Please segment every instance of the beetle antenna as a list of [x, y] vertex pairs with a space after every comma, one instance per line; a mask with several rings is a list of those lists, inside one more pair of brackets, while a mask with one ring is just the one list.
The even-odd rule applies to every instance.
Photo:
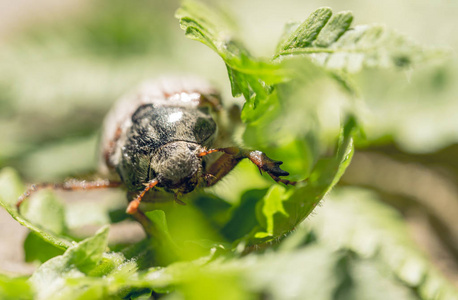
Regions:
[[139, 206], [142, 199], [146, 193], [148, 191], [158, 184], [158, 180], [157, 179], [153, 179], [153, 180], [145, 184], [145, 188], [135, 199], [130, 202], [127, 208], [126, 212], [129, 214], [135, 214], [137, 211]]
[[50, 188], [55, 190], [59, 189], [68, 191], [72, 190], [88, 190], [95, 189], [112, 188], [119, 187], [122, 183], [117, 181], [103, 180], [90, 181], [82, 180], [71, 179], [61, 183], [45, 183], [33, 184], [17, 199], [16, 206], [18, 210], [23, 202], [34, 193], [40, 190]]

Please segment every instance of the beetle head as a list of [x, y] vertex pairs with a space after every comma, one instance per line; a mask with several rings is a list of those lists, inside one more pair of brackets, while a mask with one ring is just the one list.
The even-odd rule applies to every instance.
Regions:
[[201, 147], [197, 144], [183, 141], [177, 141], [162, 146], [157, 152], [153, 154], [151, 161], [151, 168], [154, 172], [159, 183], [158, 186], [164, 187], [167, 190], [177, 193], [188, 193], [194, 190], [202, 176], [202, 158], [197, 155], [199, 152]]

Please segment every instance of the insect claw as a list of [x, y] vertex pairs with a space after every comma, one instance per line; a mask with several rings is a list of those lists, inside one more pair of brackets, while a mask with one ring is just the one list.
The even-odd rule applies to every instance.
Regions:
[[271, 172], [277, 176], [288, 176], [289, 174], [289, 172], [283, 170], [278, 167], [276, 168], [274, 168]]

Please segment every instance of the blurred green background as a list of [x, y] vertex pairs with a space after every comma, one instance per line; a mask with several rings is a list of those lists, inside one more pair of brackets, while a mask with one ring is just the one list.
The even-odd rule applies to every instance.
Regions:
[[[51, 181], [93, 172], [96, 167], [98, 133], [105, 114], [118, 97], [146, 78], [167, 74], [196, 74], [209, 79], [222, 91], [226, 103], [243, 103], [241, 99], [232, 99], [225, 66], [217, 55], [199, 43], [186, 39], [174, 16], [179, 1], [69, 0], [65, 1], [45, 0], [39, 1], [0, 1], [0, 167], [13, 166], [27, 182]], [[425, 46], [451, 48], [451, 57], [446, 61], [441, 61], [409, 70], [365, 70], [355, 76], [363, 99], [359, 111], [367, 139], [357, 140], [357, 152], [340, 185], [369, 188], [379, 194], [375, 201], [387, 203], [401, 213], [408, 225], [409, 232], [430, 260], [453, 282], [458, 283], [458, 122], [458, 65], [455, 55], [458, 44], [457, 25], [458, 3], [444, 0], [368, 1], [359, 0], [349, 1], [246, 1], [220, 1], [236, 19], [243, 39], [253, 53], [267, 56], [272, 53], [286, 21], [302, 20], [317, 7], [330, 6], [334, 11], [351, 10], [355, 16], [355, 24], [381, 23], [402, 33]], [[315, 214], [326, 214], [325, 203]], [[14, 243], [5, 244], [15, 251]]]

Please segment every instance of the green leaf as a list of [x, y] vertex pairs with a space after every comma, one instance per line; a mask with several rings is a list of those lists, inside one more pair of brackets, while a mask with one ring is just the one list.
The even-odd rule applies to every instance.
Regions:
[[338, 291], [338, 299], [359, 300], [371, 299], [372, 300], [398, 299], [409, 300], [415, 300], [419, 298], [410, 287], [402, 284], [391, 274], [386, 274], [378, 261], [351, 258], [347, 259], [344, 271], [348, 277], [348, 282], [345, 282]]
[[273, 90], [273, 92], [269, 94], [265, 94], [264, 97], [257, 97], [255, 101], [254, 97], [252, 100], [247, 100], [244, 105], [241, 114], [241, 118], [244, 122], [249, 123], [253, 123], [257, 121], [262, 118], [272, 118], [280, 113], [281, 113], [280, 102], [276, 90]]
[[165, 214], [165, 212], [161, 210], [156, 210], [152, 211], [146, 212], [147, 217], [151, 220], [153, 225], [152, 228], [154, 235], [168, 242], [172, 242], [172, 239], [168, 230], [167, 222]]
[[192, 202], [195, 207], [203, 214], [205, 219], [210, 223], [212, 227], [216, 228], [220, 228], [226, 223], [229, 216], [229, 209], [233, 206], [226, 201], [226, 200], [216, 196], [216, 195], [206, 192], [200, 193], [194, 193], [194, 197], [192, 197]]
[[[233, 24], [222, 12], [198, 2], [190, 1], [185, 1], [180, 9], [176, 12], [176, 17], [180, 19], [180, 23], [189, 38], [202, 42], [218, 53], [226, 64], [233, 96], [239, 96], [243, 95], [246, 101], [242, 110], [241, 118], [244, 123], [255, 123], [268, 114], [271, 120], [284, 113], [286, 99], [275, 91], [279, 84], [295, 80], [299, 77], [306, 82], [310, 82], [323, 75], [321, 68], [311, 63], [308, 58], [301, 57], [301, 60], [293, 63], [262, 59], [252, 56], [246, 48], [237, 38]], [[346, 11], [331, 18], [332, 12], [328, 7], [318, 10], [303, 23], [296, 28], [296, 24], [290, 24], [287, 29], [287, 34], [283, 36], [281, 45], [277, 48], [284, 52], [311, 46], [314, 42], [322, 46], [334, 42], [347, 30], [351, 23], [352, 15]], [[343, 77], [332, 74], [325, 74], [327, 78], [332, 78], [352, 94], [356, 93]], [[304, 71], [306, 64], [309, 70]], [[321, 31], [325, 31], [323, 35], [319, 35]]]
[[265, 60], [257, 59], [251, 55], [244, 45], [239, 40], [235, 32], [236, 30], [233, 21], [229, 19], [228, 15], [217, 9], [196, 1], [187, 0], [183, 2], [182, 6], [178, 9], [175, 16], [180, 20], [180, 26], [185, 32], [186, 36], [192, 39], [203, 43], [220, 55], [228, 67], [230, 72], [234, 72], [233, 76], [229, 76], [231, 80], [238, 76], [242, 76], [245, 81], [235, 81], [241, 85], [233, 87], [233, 94], [236, 95], [246, 92], [250, 89], [255, 90], [261, 89], [259, 83], [255, 83], [260, 79], [270, 84], [282, 81], [285, 74], [282, 74], [280, 69], [277, 65]]
[[277, 44], [276, 53], [282, 50], [281, 47], [286, 44], [286, 42], [290, 37], [297, 29], [301, 24], [301, 22], [295, 21], [289, 21], [284, 25], [283, 32], [281, 35]]
[[269, 191], [258, 205], [258, 210], [257, 214], [258, 220], [263, 230], [256, 233], [254, 237], [264, 240], [279, 237], [291, 231], [309, 215], [326, 194], [338, 181], [349, 164], [353, 154], [352, 133], [356, 126], [356, 122], [353, 117], [349, 117], [345, 124], [339, 139], [338, 147], [334, 156], [326, 158], [321, 158], [316, 164], [309, 177], [305, 183], [300, 183], [297, 188], [288, 190], [279, 186], [272, 186]]
[[[247, 275], [247, 280], [260, 290], [267, 294], [269, 299], [333, 299], [336, 290], [342, 280], [342, 275], [338, 272], [338, 265], [344, 253], [336, 253], [320, 244], [315, 244], [304, 248], [286, 252], [268, 253], [266, 255], [258, 256], [255, 265], [251, 264], [249, 269], [244, 271]], [[254, 260], [253, 257], [247, 257], [247, 259], [238, 261], [240, 265], [244, 263], [249, 264], [249, 259]]]
[[[332, 11], [328, 8], [319, 8], [293, 32], [288, 36], [281, 39], [274, 57], [276, 59], [294, 55], [307, 55], [317, 64], [331, 70], [335, 70], [351, 72], [358, 72], [364, 67], [409, 67], [431, 59], [444, 57], [444, 50], [422, 48], [394, 30], [390, 30], [381, 25], [362, 25], [351, 28], [353, 17], [351, 12], [340, 12], [331, 17]], [[285, 32], [290, 32], [292, 28], [288, 27]]]
[[155, 260], [159, 265], [163, 265], [170, 264], [171, 262], [179, 260], [180, 256], [181, 256], [180, 249], [176, 244], [172, 238], [169, 232], [166, 216], [164, 211], [160, 210], [155, 210], [153, 211], [146, 212], [146, 216], [148, 217], [151, 222], [150, 226], [146, 229], [151, 237], [151, 243], [155, 252]]
[[4, 275], [0, 274], [0, 298], [6, 300], [23, 300], [34, 299], [32, 289], [29, 283], [25, 277], [10, 278]]
[[222, 235], [226, 237], [230, 241], [234, 241], [243, 237], [251, 232], [255, 228], [259, 225], [256, 219], [256, 205], [263, 197], [267, 191], [266, 189], [254, 189], [246, 192], [242, 195], [240, 201], [239, 205], [233, 208], [230, 219], [221, 230]]
[[318, 34], [318, 35], [313, 42], [313, 46], [324, 48], [322, 47], [329, 47], [333, 43], [337, 41], [345, 32], [349, 30], [350, 27], [353, 20], [353, 14], [348, 11], [343, 11], [345, 12], [340, 12], [333, 15], [322, 29]]
[[[185, 1], [176, 13], [176, 17], [180, 19], [180, 24], [187, 37], [201, 42], [209, 47], [221, 56], [226, 65], [231, 86], [232, 94], [235, 97], [243, 95], [247, 102], [245, 105], [254, 109], [261, 104], [268, 97], [272, 90], [272, 84], [278, 83], [287, 80], [289, 74], [278, 65], [267, 60], [260, 59], [253, 57], [242, 43], [237, 39], [232, 21], [224, 14], [219, 10], [211, 8], [201, 3], [193, 1]], [[253, 121], [248, 116], [242, 115], [242, 119], [246, 122]]]
[[42, 263], [56, 256], [64, 254], [64, 250], [57, 247], [45, 241], [34, 232], [30, 232], [27, 236], [24, 242], [25, 260], [27, 262], [33, 262], [37, 261]]
[[22, 225], [34, 232], [45, 241], [60, 249], [66, 249], [72, 245], [74, 242], [65, 237], [59, 236], [31, 222], [18, 213], [15, 205], [18, 198], [25, 190], [16, 172], [12, 169], [8, 168], [4, 168], [0, 173], [0, 205], [17, 221]]
[[[38, 299], [43, 299], [54, 298], [59, 299], [59, 294], [64, 293], [66, 289], [72, 289], [71, 285], [66, 285], [66, 280], [73, 278], [80, 278], [95, 270], [98, 265], [102, 262], [103, 254], [107, 250], [108, 226], [101, 228], [93, 237], [88, 238], [77, 244], [69, 248], [63, 255], [52, 258], [40, 266], [30, 279], [30, 281], [37, 293]], [[120, 261], [116, 256], [113, 261]], [[110, 271], [112, 268], [108, 268]]]
[[419, 250], [418, 246], [410, 237], [409, 231], [402, 217], [393, 209], [380, 202], [375, 194], [366, 190], [355, 188], [341, 188], [331, 193], [323, 207], [312, 221], [312, 227], [319, 241], [328, 244], [331, 248], [342, 249], [349, 249], [357, 253], [360, 257], [376, 259], [406, 286], [410, 286], [417, 290], [421, 299], [458, 299], [458, 290], [444, 278]]
[[279, 223], [283, 223], [285, 219], [288, 220], [290, 216], [285, 210], [283, 202], [287, 200], [288, 196], [285, 192], [285, 188], [281, 186], [277, 185], [273, 185], [268, 191], [260, 203], [258, 215], [258, 219], [260, 222], [262, 227], [267, 230], [264, 232], [257, 232], [254, 237], [257, 238], [274, 237], [277, 233], [279, 227]]
[[33, 197], [28, 198], [21, 206], [20, 212], [27, 219], [34, 224], [52, 232], [58, 234], [62, 234], [65, 230], [65, 218], [63, 205], [57, 198], [52, 191], [40, 191], [33, 195]]
[[107, 250], [108, 234], [109, 230], [109, 226], [104, 226], [92, 237], [88, 238], [80, 243], [76, 246], [68, 249], [64, 255], [68, 258], [68, 265], [71, 265], [75, 267], [80, 271], [84, 273], [88, 273], [94, 269], [98, 265], [102, 258], [103, 253]]
[[281, 51], [290, 49], [299, 48], [304, 48], [309, 46], [312, 42], [316, 40], [318, 35], [323, 28], [330, 19], [333, 11], [329, 8], [320, 8], [314, 12], [301, 24], [298, 27], [293, 34], [292, 34], [278, 47]]

